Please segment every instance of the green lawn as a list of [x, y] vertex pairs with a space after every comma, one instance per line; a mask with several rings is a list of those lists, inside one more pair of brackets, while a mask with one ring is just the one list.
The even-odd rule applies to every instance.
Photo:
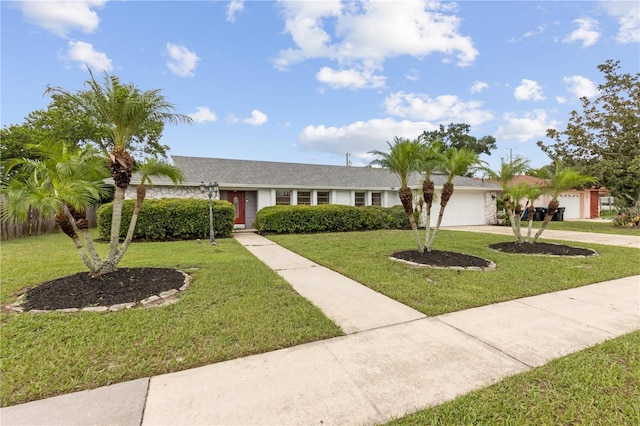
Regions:
[[[232, 239], [221, 239], [218, 247], [193, 241], [133, 244], [120, 266], [174, 267], [191, 273], [195, 280], [177, 304], [151, 309], [136, 309], [107, 313], [75, 313], [18, 314], [3, 312], [1, 316], [0, 345], [2, 384], [0, 391], [1, 405], [5, 406], [56, 395], [189, 368], [340, 335], [341, 331], [316, 308], [292, 290], [289, 285]], [[441, 230], [435, 249], [458, 251], [490, 259], [498, 263], [498, 270], [491, 272], [454, 271], [412, 267], [387, 259], [394, 250], [413, 249], [411, 232], [405, 231], [374, 231], [370, 232], [311, 235], [271, 236], [275, 241], [423, 312], [433, 315], [640, 273], [637, 249], [589, 245], [601, 254], [592, 258], [564, 259], [502, 254], [486, 248], [489, 243], [510, 240], [503, 236]], [[60, 234], [3, 242], [0, 251], [2, 274], [0, 297], [3, 303], [12, 302], [19, 291], [47, 280], [83, 271], [83, 266], [68, 238]], [[575, 367], [576, 378], [588, 373]], [[107, 245], [99, 243], [99, 249], [104, 252]]]
[[[591, 232], [607, 234], [616, 234], [625, 235], [640, 236], [640, 228], [636, 227], [632, 228], [627, 228], [617, 227], [607, 221], [569, 221], [557, 222], [551, 221], [546, 229], [568, 231]], [[539, 222], [534, 222], [534, 226], [539, 227]], [[541, 236], [544, 237], [544, 232]]]
[[[0, 347], [2, 385], [0, 389], [0, 402], [5, 406], [139, 378], [191, 368], [230, 359], [341, 335], [342, 331], [314, 306], [300, 296], [283, 280], [233, 239], [221, 239], [219, 245], [198, 244], [194, 241], [132, 244], [120, 266], [174, 267], [190, 272], [195, 279], [176, 304], [149, 309], [138, 308], [110, 313], [81, 313], [11, 314], [3, 312], [1, 316]], [[15, 292], [43, 281], [83, 271], [83, 266], [70, 240], [62, 233], [3, 242], [1, 248], [2, 281], [0, 292], [2, 303], [13, 300]], [[105, 251], [106, 244], [100, 244], [100, 250]]]
[[434, 249], [465, 253], [494, 261], [498, 266], [497, 270], [488, 272], [445, 270], [410, 266], [387, 259], [395, 251], [416, 248], [411, 231], [380, 231], [345, 233], [269, 236], [273, 241], [322, 265], [339, 272], [369, 287], [428, 315], [436, 315], [513, 299], [576, 287], [592, 283], [640, 274], [640, 253], [637, 249], [567, 242], [570, 245], [595, 249], [600, 255], [587, 258], [567, 258], [530, 256], [500, 253], [488, 248], [489, 244], [501, 241], [511, 241], [510, 236], [440, 230]]
[[553, 361], [539, 368], [507, 378], [491, 386], [459, 397], [454, 400], [389, 423], [394, 426], [415, 425], [634, 425], [640, 424], [640, 331], [608, 341], [585, 350]]

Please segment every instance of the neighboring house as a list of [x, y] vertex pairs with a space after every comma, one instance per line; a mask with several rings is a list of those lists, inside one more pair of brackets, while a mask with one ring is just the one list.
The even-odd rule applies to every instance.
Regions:
[[[596, 218], [599, 217], [599, 189], [586, 189], [584, 190], [572, 190], [561, 193], [558, 198], [560, 208], [565, 208], [564, 215], [564, 220]], [[509, 184], [514, 184], [518, 182], [525, 182], [531, 185], [538, 185], [545, 189], [545, 180], [531, 176], [521, 175], [513, 178]], [[534, 202], [534, 207], [547, 207], [551, 198], [551, 194], [544, 194]], [[526, 199], [520, 202], [525, 206]]]
[[[236, 228], [252, 228], [257, 212], [264, 207], [276, 205], [304, 205], [337, 204], [360, 206], [376, 206], [389, 207], [400, 204], [398, 193], [399, 179], [387, 170], [371, 168], [225, 159], [178, 156], [171, 156], [173, 163], [184, 175], [184, 182], [176, 187], [167, 179], [153, 178], [153, 186], [148, 187], [147, 198], [207, 198], [200, 190], [200, 184], [217, 182], [220, 189], [219, 199], [230, 201], [236, 209]], [[447, 207], [442, 226], [494, 224], [496, 214], [495, 201], [501, 187], [492, 183], [471, 178], [456, 177], [454, 181], [455, 191]], [[432, 175], [438, 196], [447, 177], [443, 175]], [[126, 194], [126, 198], [135, 198], [137, 181], [135, 175]], [[421, 184], [420, 176], [416, 175], [410, 181], [412, 188], [418, 188]], [[434, 225], [440, 203], [435, 200], [432, 223]]]

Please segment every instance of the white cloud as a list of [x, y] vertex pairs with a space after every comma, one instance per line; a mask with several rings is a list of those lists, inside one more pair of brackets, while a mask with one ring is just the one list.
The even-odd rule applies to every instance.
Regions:
[[617, 35], [616, 40], [621, 43], [636, 43], [640, 42], [640, 4], [636, 1], [604, 1], [599, 3], [611, 17], [617, 18], [620, 26]]
[[451, 6], [424, 0], [396, 2], [378, 1], [342, 3], [338, 0], [308, 2], [298, 1], [280, 3], [285, 19], [285, 31], [291, 35], [295, 47], [280, 51], [274, 62], [276, 67], [282, 69], [311, 58], [321, 58], [337, 61], [339, 68], [360, 70], [365, 73], [380, 69], [388, 58], [407, 55], [420, 59], [432, 53], [441, 53], [447, 57], [454, 56], [460, 66], [470, 65], [478, 54], [470, 37], [459, 34], [460, 19], [452, 13]]
[[104, 71], [108, 72], [113, 69], [112, 62], [105, 53], [101, 52], [95, 50], [92, 44], [80, 41], [69, 41], [68, 45], [67, 58], [70, 60], [80, 63], [80, 68], [84, 68], [87, 66], [95, 71]]
[[535, 81], [526, 79], [523, 79], [520, 85], [514, 89], [514, 97], [518, 100], [533, 100], [537, 101], [545, 99], [542, 93], [542, 89], [539, 84]]
[[410, 69], [405, 75], [404, 77], [408, 80], [413, 81], [417, 81], [420, 77], [420, 75], [419, 70], [415, 69]]
[[574, 76], [564, 77], [563, 82], [569, 86], [568, 90], [578, 98], [584, 97], [591, 98], [598, 93], [597, 85], [592, 81], [582, 76], [576, 75], [572, 75]]
[[244, 1], [242, 0], [231, 0], [228, 5], [227, 7], [227, 11], [226, 20], [230, 22], [235, 22], [235, 18], [236, 14], [244, 10]]
[[401, 92], [398, 92], [388, 95], [384, 102], [386, 108], [386, 112], [390, 115], [398, 117], [422, 121], [433, 121], [438, 123], [449, 122], [464, 122], [474, 126], [493, 119], [492, 113], [481, 109], [483, 103], [479, 101], [469, 101], [465, 102], [454, 95], [442, 95], [433, 99], [425, 94], [417, 94]]
[[48, 1], [23, 1], [19, 2], [23, 14], [28, 20], [41, 27], [61, 37], [66, 37], [68, 32], [73, 29], [79, 30], [85, 33], [92, 33], [98, 28], [100, 20], [97, 13], [93, 9], [103, 6], [107, 0], [98, 0], [54, 1], [50, 0]]
[[595, 44], [601, 35], [598, 29], [598, 21], [590, 18], [581, 18], [573, 20], [573, 23], [579, 27], [563, 40], [567, 43], [582, 42], [582, 47], [588, 47]]
[[198, 123], [213, 122], [217, 121], [217, 117], [214, 112], [213, 112], [207, 107], [197, 107], [195, 112], [187, 115], [192, 118], [194, 122]]
[[375, 88], [384, 87], [386, 79], [386, 77], [373, 74], [375, 70], [362, 70], [362, 71], [355, 69], [335, 70], [329, 67], [322, 67], [316, 76], [319, 81], [333, 88], [349, 88], [353, 89], [370, 88]]
[[535, 110], [520, 117], [513, 114], [505, 114], [503, 118], [505, 124], [499, 127], [495, 135], [498, 140], [524, 142], [534, 138], [545, 137], [547, 128], [553, 128], [557, 126], [558, 122], [554, 120], [550, 120], [547, 116], [546, 112], [542, 110]]
[[472, 94], [473, 93], [479, 93], [483, 91], [485, 89], [489, 88], [489, 85], [485, 82], [479, 81], [475, 81], [470, 90]]
[[306, 149], [342, 155], [346, 152], [352, 153], [354, 157], [365, 158], [372, 158], [367, 153], [373, 150], [384, 150], [388, 147], [384, 141], [393, 141], [394, 135], [414, 139], [425, 131], [435, 130], [437, 127], [427, 122], [419, 122], [406, 120], [398, 121], [390, 118], [359, 121], [340, 127], [320, 125], [316, 126], [310, 125], [304, 128], [298, 137], [299, 145]]
[[251, 117], [249, 118], [241, 119], [234, 117], [231, 118], [231, 122], [240, 122], [254, 126], [259, 126], [265, 124], [268, 120], [267, 115], [260, 111], [255, 108], [251, 113]]
[[557, 96], [556, 98], [556, 102], [560, 104], [563, 104], [567, 102], [567, 100], [566, 98], [561, 96]]
[[176, 75], [184, 77], [190, 77], [194, 75], [194, 71], [200, 58], [196, 54], [196, 53], [189, 50], [186, 47], [170, 43], [167, 43], [166, 46], [170, 59], [167, 63], [167, 67]]

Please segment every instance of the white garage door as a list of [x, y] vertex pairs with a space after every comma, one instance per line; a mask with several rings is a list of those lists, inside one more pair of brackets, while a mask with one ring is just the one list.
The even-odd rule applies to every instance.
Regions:
[[559, 203], [559, 207], [565, 207], [564, 218], [565, 220], [570, 219], [578, 219], [581, 217], [580, 213], [581, 199], [580, 194], [572, 193], [562, 193], [558, 198]]
[[[449, 202], [446, 208], [443, 218], [442, 226], [484, 225], [484, 194], [480, 192], [472, 192], [458, 191], [454, 190], [454, 193]], [[431, 223], [433, 227], [436, 224], [440, 206], [439, 201], [440, 193], [434, 203], [431, 214], [432, 214]]]

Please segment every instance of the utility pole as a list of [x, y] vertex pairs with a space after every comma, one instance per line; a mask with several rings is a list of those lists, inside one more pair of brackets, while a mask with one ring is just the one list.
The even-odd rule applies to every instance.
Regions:
[[350, 162], [350, 157], [351, 153], [347, 152], [346, 155], [346, 166], [349, 167], [352, 165], [351, 160]]

